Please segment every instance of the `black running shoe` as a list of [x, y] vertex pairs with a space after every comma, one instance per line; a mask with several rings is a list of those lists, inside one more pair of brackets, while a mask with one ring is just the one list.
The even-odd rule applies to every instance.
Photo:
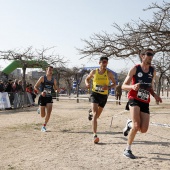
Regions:
[[129, 123], [133, 122], [131, 120], [127, 120], [127, 122], [125, 128], [123, 130], [123, 134], [124, 136], [128, 136], [129, 130], [130, 132], [131, 127], [129, 127]]
[[93, 117], [92, 110], [90, 108], [89, 111], [88, 120], [91, 121]]
[[91, 113], [92, 111], [90, 108], [88, 112]]
[[126, 150], [125, 148], [123, 155], [128, 158], [132, 159], [136, 159], [137, 158], [133, 155], [131, 150]]

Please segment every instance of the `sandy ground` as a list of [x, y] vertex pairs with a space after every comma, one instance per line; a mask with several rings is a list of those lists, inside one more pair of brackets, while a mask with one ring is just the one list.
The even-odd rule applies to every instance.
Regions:
[[[47, 127], [48, 132], [44, 133], [40, 131], [43, 120], [36, 112], [37, 107], [28, 108], [20, 110], [10, 111], [0, 111], [0, 170], [12, 169], [19, 170], [42, 170], [46, 169], [51, 170], [98, 170], [115, 170], [136, 169], [141, 170], [145, 169], [154, 170], [170, 170], [170, 128], [166, 126], [170, 124], [170, 100], [165, 99], [163, 104], [159, 105], [154, 105], [154, 102], [151, 102], [151, 123], [148, 132], [145, 134], [138, 133], [132, 146], [133, 153], [138, 157], [134, 160], [128, 159], [123, 156], [123, 151], [126, 146], [127, 138], [122, 135], [122, 130], [130, 113], [124, 111], [125, 103], [120, 106], [116, 106], [115, 102], [108, 102], [98, 122], [98, 135], [100, 139], [100, 143], [96, 145], [93, 142], [93, 138], [91, 130], [91, 122], [87, 119], [90, 103], [86, 100], [81, 100], [80, 103], [76, 103], [76, 100], [66, 100], [54, 101], [53, 110], [50, 121]], [[113, 118], [112, 126], [110, 127], [112, 116]]]

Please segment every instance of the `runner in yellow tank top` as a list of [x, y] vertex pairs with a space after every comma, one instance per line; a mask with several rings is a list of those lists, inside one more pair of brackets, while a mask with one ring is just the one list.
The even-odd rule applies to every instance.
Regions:
[[107, 71], [108, 72], [106, 69], [105, 72], [103, 74], [99, 74], [98, 69], [96, 69], [93, 80], [93, 84], [92, 91], [100, 94], [107, 95], [108, 93], [108, 89], [104, 90], [103, 89], [104, 86], [108, 86], [109, 84], [109, 79]]
[[[99, 138], [97, 136], [97, 120], [101, 114], [105, 105], [107, 101], [108, 95], [108, 91], [110, 88], [114, 88], [116, 85], [116, 83], [113, 75], [112, 72], [107, 70], [108, 58], [106, 57], [101, 57], [99, 61], [100, 68], [91, 71], [89, 75], [86, 77], [85, 82], [87, 88], [90, 88], [90, 80], [93, 79], [93, 84], [91, 96], [91, 103], [93, 116], [92, 123], [92, 128], [94, 136], [94, 143], [98, 143], [99, 142]], [[111, 86], [109, 86], [109, 82], [111, 81]]]

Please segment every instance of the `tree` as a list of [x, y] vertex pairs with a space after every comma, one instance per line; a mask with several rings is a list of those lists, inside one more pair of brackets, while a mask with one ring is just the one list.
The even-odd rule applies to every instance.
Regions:
[[[165, 77], [170, 66], [170, 59], [164, 60], [163, 66], [159, 64], [161, 60], [156, 59], [157, 55], [165, 56], [169, 56], [170, 54], [170, 3], [166, 2], [163, 2], [162, 6], [158, 5], [159, 4], [154, 3], [143, 11], [150, 10], [154, 10], [157, 12], [153, 12], [153, 20], [145, 20], [139, 19], [139, 21], [135, 21], [131, 23], [126, 23], [123, 28], [115, 23], [113, 25], [114, 30], [116, 33], [109, 34], [105, 32], [102, 34], [93, 34], [90, 38], [90, 40], [83, 40], [86, 45], [83, 49], [78, 49], [83, 56], [82, 58], [87, 57], [105, 56], [114, 58], [119, 59], [129, 59], [133, 60], [137, 55], [139, 60], [140, 60], [139, 54], [142, 49], [150, 47], [157, 53], [154, 61], [154, 65], [158, 73], [161, 77]], [[163, 67], [166, 67], [166, 69], [159, 69]], [[158, 90], [158, 95], [160, 92]], [[158, 85], [161, 86], [161, 84]]]
[[76, 88], [77, 99], [77, 103], [79, 103], [79, 98], [78, 100], [79, 96], [80, 85], [85, 74], [89, 72], [90, 71], [84, 70], [86, 69], [74, 67], [73, 70], [74, 76], [74, 80], [75, 80], [77, 85]]
[[[54, 70], [54, 75], [57, 81], [57, 86], [60, 87], [60, 81], [64, 76], [66, 74], [67, 70], [65, 67], [61, 66], [57, 67], [55, 67]], [[57, 92], [56, 97], [57, 97], [57, 101], [59, 101], [59, 97], [58, 99], [59, 95], [59, 92]], [[68, 82], [66, 80], [63, 81]], [[67, 82], [66, 84], [68, 84]]]
[[90, 40], [82, 40], [85, 42], [86, 46], [82, 49], [78, 49], [80, 53], [84, 55], [84, 57], [90, 56], [92, 57], [100, 55], [105, 55], [109, 57], [118, 58], [124, 58], [135, 57], [139, 54], [140, 50], [149, 46], [153, 48], [157, 52], [165, 52], [169, 53], [170, 51], [170, 38], [169, 40], [170, 32], [170, 3], [168, 3], [164, 2], [162, 7], [157, 5], [158, 4], [154, 3], [149, 7], [145, 10], [157, 9], [158, 11], [154, 13], [153, 14], [153, 20], [151, 21], [145, 21], [140, 19], [139, 21], [135, 21], [132, 23], [126, 23], [122, 29], [119, 25], [118, 26], [115, 22], [113, 25], [114, 31], [118, 33], [115, 33], [109, 34], [105, 32], [102, 34], [93, 34], [90, 38]]
[[[58, 54], [55, 54], [53, 50], [53, 52], [49, 51], [54, 49], [54, 47], [48, 48], [44, 48], [40, 50], [35, 49], [34, 51], [32, 47], [29, 47], [29, 48], [22, 50], [16, 50], [0, 51], [0, 59], [7, 60], [15, 60], [20, 61], [20, 62], [22, 66], [23, 75], [22, 79], [24, 86], [24, 91], [26, 88], [26, 84], [25, 77], [26, 69], [32, 67], [39, 67], [44, 69], [47, 65], [46, 63], [48, 63], [50, 65], [56, 66], [58, 63], [58, 65], [62, 65], [66, 63], [66, 60], [65, 62], [63, 57], [62, 59]], [[27, 62], [29, 61], [34, 61], [30, 63], [32, 64], [31, 65]], [[46, 62], [41, 62], [44, 61]]]
[[157, 86], [157, 94], [160, 95], [161, 87], [162, 89], [162, 93], [163, 95], [164, 84], [164, 80], [166, 80], [169, 84], [170, 82], [169, 76], [170, 74], [170, 58], [169, 56], [165, 56], [163, 52], [163, 56], [162, 54], [158, 54], [157, 57], [156, 61], [154, 58], [153, 62], [157, 72], [159, 73], [158, 81], [156, 82]]

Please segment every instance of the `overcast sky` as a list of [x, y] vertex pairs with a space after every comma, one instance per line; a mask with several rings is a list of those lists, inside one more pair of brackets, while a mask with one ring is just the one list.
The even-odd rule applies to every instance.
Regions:
[[[144, 12], [143, 9], [148, 7], [153, 2], [157, 2], [158, 4], [162, 4], [163, 0], [91, 0], [0, 0], [0, 50], [24, 49], [30, 46], [32, 46], [37, 49], [41, 49], [44, 47], [49, 47], [56, 46], [56, 53], [69, 60], [68, 67], [79, 66], [83, 64], [86, 66], [94, 66], [99, 65], [97, 61], [90, 62], [86, 59], [79, 60], [82, 56], [78, 54], [77, 48], [83, 48], [85, 44], [80, 39], [87, 39], [94, 33], [100, 33], [104, 31], [111, 33], [115, 31], [112, 26], [114, 22], [121, 26], [126, 23], [140, 18], [146, 20], [152, 18], [152, 11]], [[109, 62], [109, 68], [117, 72], [122, 69], [131, 67], [133, 63], [126, 61], [114, 61], [112, 58]], [[1, 62], [0, 64], [2, 68], [8, 65], [8, 62], [3, 63]]]

